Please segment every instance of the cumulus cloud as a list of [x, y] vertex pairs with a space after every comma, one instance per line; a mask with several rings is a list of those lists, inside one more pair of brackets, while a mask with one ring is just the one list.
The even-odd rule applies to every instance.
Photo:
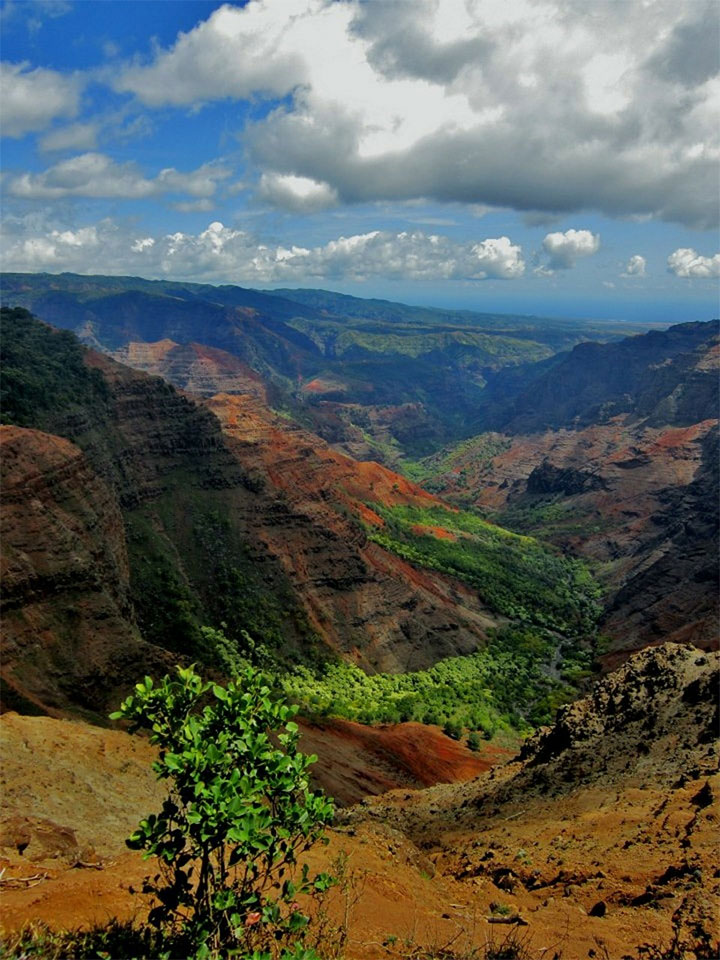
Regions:
[[668, 271], [679, 277], [694, 278], [715, 278], [720, 277], [720, 252], [711, 257], [701, 256], [693, 248], [679, 248], [670, 255], [667, 260]]
[[93, 226], [68, 229], [50, 225], [37, 216], [10, 219], [4, 237], [3, 261], [7, 269], [27, 271], [68, 270], [84, 273], [101, 272], [244, 283], [249, 285], [341, 279], [356, 281], [374, 277], [426, 280], [457, 279], [461, 280], [512, 279], [522, 276], [525, 268], [521, 249], [506, 237], [486, 239], [477, 243], [458, 244], [443, 236], [418, 231], [395, 233], [378, 231], [339, 237], [317, 247], [269, 244], [247, 231], [231, 228], [216, 220], [198, 234], [179, 232], [158, 236], [139, 235], [107, 219]]
[[547, 233], [542, 244], [543, 250], [549, 257], [546, 270], [552, 272], [559, 270], [572, 268], [578, 259], [596, 253], [600, 245], [600, 237], [587, 230], [570, 229], [564, 232]]
[[332, 207], [337, 204], [337, 192], [326, 183], [320, 183], [310, 178], [266, 173], [261, 176], [258, 194], [263, 201], [296, 212], [314, 212]]
[[30, 69], [29, 63], [0, 63], [0, 86], [2, 106], [2, 132], [4, 136], [19, 138], [27, 133], [43, 130], [56, 118], [72, 118], [77, 114], [83, 82], [78, 75], [66, 76], [54, 70], [40, 68]]
[[626, 265], [622, 276], [627, 277], [644, 277], [646, 274], [646, 259], [637, 253], [636, 255], [631, 256]]
[[496, 277], [507, 279], [512, 279], [523, 275], [525, 267], [520, 246], [512, 244], [508, 237], [504, 237], [487, 239], [471, 247], [471, 254], [477, 259], [477, 269], [472, 275], [477, 278]]
[[[155, 106], [168, 104], [187, 105], [197, 101], [228, 98], [247, 98], [258, 92], [282, 96], [308, 78], [305, 54], [286, 42], [285, 35], [293, 30], [293, 21], [300, 21], [312, 29], [309, 20], [322, 15], [323, 4], [318, 2], [265, 3], [255, 0], [242, 9], [225, 5], [216, 10], [209, 19], [187, 33], [181, 33], [172, 50], [159, 51], [151, 67], [135, 65], [125, 70], [115, 82], [116, 90], [134, 92], [146, 105]], [[321, 37], [315, 36], [319, 52]]]
[[90, 197], [145, 198], [168, 193], [183, 193], [198, 198], [210, 197], [215, 193], [217, 182], [230, 176], [230, 170], [217, 164], [208, 163], [186, 174], [171, 168], [162, 169], [155, 178], [147, 179], [133, 163], [117, 163], [105, 154], [89, 152], [62, 161], [39, 174], [27, 173], [9, 178], [6, 188], [7, 193], [14, 197], [41, 200], [53, 200], [69, 197]]
[[325, 195], [342, 203], [423, 198], [555, 214], [593, 208], [611, 216], [649, 215], [698, 227], [713, 226], [718, 218], [717, 45], [713, 39], [717, 12], [712, 0], [681, 4], [650, 0], [641, 4], [595, 3], [590, 17], [586, 5], [566, 0], [416, 0], [412, 3], [357, 3], [320, 0], [255, 0], [244, 7], [225, 5], [146, 63], [128, 65], [116, 81], [117, 89], [135, 94], [146, 106], [192, 105], [209, 100], [263, 96], [283, 102], [245, 131], [251, 157], [266, 176], [259, 189], [273, 202], [302, 210], [302, 200], [284, 177], [321, 185]]

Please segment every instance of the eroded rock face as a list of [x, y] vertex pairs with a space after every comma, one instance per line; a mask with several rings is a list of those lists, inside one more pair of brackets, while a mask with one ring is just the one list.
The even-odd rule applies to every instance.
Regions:
[[[703, 647], [717, 647], [720, 612], [717, 543], [720, 485], [718, 474], [718, 383], [720, 360], [717, 323], [681, 325], [664, 333], [631, 338], [618, 344], [587, 344], [587, 350], [577, 348], [554, 370], [544, 376], [545, 394], [516, 398], [513, 417], [504, 424], [505, 433], [484, 434], [453, 457], [452, 468], [434, 482], [444, 496], [489, 512], [502, 525], [537, 536], [596, 564], [597, 576], [605, 589], [605, 615], [600, 629], [613, 640], [605, 664], [611, 667], [631, 651], [664, 640], [692, 641]], [[592, 406], [597, 397], [622, 395], [622, 402]], [[578, 391], [569, 400], [560, 388]], [[570, 408], [577, 415], [572, 423], [565, 415]]]
[[560, 468], [545, 460], [542, 464], [534, 469], [528, 477], [526, 488], [528, 494], [560, 494], [569, 496], [599, 489], [607, 489], [606, 483], [602, 477], [592, 472], [569, 468]]
[[218, 393], [239, 393], [254, 396], [266, 401], [266, 389], [259, 375], [239, 359], [226, 351], [196, 343], [178, 344], [168, 338], [154, 343], [137, 342], [133, 341], [112, 353], [113, 358], [132, 368], [163, 377], [177, 387], [200, 396], [211, 396]]
[[440, 656], [475, 650], [489, 628], [497, 622], [468, 588], [433, 571], [417, 569], [369, 541], [356, 519], [369, 513], [365, 501], [426, 506], [437, 504], [436, 498], [396, 474], [373, 462], [358, 463], [339, 453], [313, 435], [285, 423], [247, 398], [222, 394], [206, 402], [220, 420], [230, 448], [253, 475], [264, 477], [267, 485], [255, 505], [254, 527], [265, 545], [275, 555], [311, 613], [313, 626], [337, 648], [361, 664], [386, 670], [412, 670], [428, 665]]
[[66, 439], [32, 430], [6, 426], [0, 428], [0, 443], [3, 496], [2, 530], [3, 703], [29, 710], [61, 711], [71, 704], [92, 711], [105, 711], [109, 690], [118, 688], [117, 674], [163, 663], [163, 654], [143, 643], [136, 627], [129, 589], [129, 570], [122, 515], [113, 489], [99, 478], [80, 449]]
[[70, 865], [82, 859], [84, 854], [92, 854], [90, 850], [84, 851], [78, 845], [75, 831], [46, 818], [22, 816], [11, 816], [0, 822], [0, 850], [7, 853], [14, 853], [25, 858], [34, 863], [50, 860], [63, 860]]
[[588, 342], [579, 344], [518, 393], [514, 400], [499, 406], [487, 416], [488, 427], [512, 434], [527, 434], [570, 427], [579, 428], [605, 422], [619, 415], [629, 414], [638, 419], [647, 419], [651, 425], [685, 426], [717, 415], [717, 382], [707, 356], [710, 350], [717, 362], [720, 320], [688, 323], [607, 344]]

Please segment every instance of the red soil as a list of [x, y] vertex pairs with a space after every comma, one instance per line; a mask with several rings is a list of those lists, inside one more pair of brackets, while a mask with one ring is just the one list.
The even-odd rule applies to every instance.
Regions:
[[303, 385], [303, 389], [305, 392], [319, 394], [324, 393], [333, 388], [331, 384], [318, 378], [317, 378]]
[[412, 526], [411, 531], [417, 535], [429, 535], [439, 539], [443, 539], [453, 541], [457, 541], [457, 535], [441, 527], [436, 526], [416, 524]]
[[303, 751], [320, 756], [314, 773], [319, 783], [343, 805], [357, 802], [364, 797], [403, 787], [418, 787], [468, 780], [508, 757], [509, 750], [484, 744], [481, 751], [474, 753], [461, 743], [448, 738], [437, 728], [413, 722], [375, 727], [366, 726], [343, 719], [335, 718], [312, 723], [301, 721]]

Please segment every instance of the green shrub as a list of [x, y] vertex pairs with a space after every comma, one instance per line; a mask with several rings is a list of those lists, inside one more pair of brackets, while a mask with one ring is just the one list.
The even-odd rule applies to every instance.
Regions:
[[462, 733], [462, 729], [460, 725], [449, 720], [443, 725], [443, 732], [446, 736], [455, 740], [460, 740]]
[[[297, 897], [320, 896], [334, 883], [326, 873], [311, 877], [306, 865], [300, 866], [296, 857], [320, 839], [333, 814], [333, 803], [321, 793], [310, 790], [308, 768], [316, 759], [297, 750], [298, 727], [291, 719], [296, 710], [273, 697], [264, 677], [254, 667], [246, 667], [226, 688], [205, 681], [191, 668], [178, 668], [176, 680], [166, 676], [157, 685], [147, 676], [111, 718], [130, 720], [131, 729], [147, 728], [160, 753], [154, 767], [159, 779], [170, 781], [170, 791], [159, 812], [147, 816], [126, 843], [132, 848], [145, 851], [145, 858], [156, 857], [160, 872], [145, 882], [144, 891], [155, 899], [148, 921], [171, 937], [184, 937], [194, 958], [226, 956], [233, 949], [241, 956], [280, 957], [304, 944], [310, 917], [298, 906]], [[289, 956], [304, 956], [301, 949]]]

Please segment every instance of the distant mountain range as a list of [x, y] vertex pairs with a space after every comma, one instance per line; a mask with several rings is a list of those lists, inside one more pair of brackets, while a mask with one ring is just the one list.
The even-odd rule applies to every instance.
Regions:
[[83, 343], [108, 352], [127, 350], [130, 344], [169, 340], [180, 345], [194, 343], [226, 351], [261, 375], [272, 392], [274, 406], [284, 407], [330, 442], [345, 444], [345, 452], [391, 464], [406, 456], [426, 455], [446, 443], [481, 430], [480, 412], [486, 403], [485, 388], [498, 372], [514, 369], [524, 383], [525, 368], [589, 339], [604, 341], [646, 330], [648, 326], [441, 310], [345, 296], [318, 290], [285, 290], [268, 293], [231, 286], [214, 286], [122, 277], [7, 273], [1, 276], [2, 304], [25, 307], [47, 322], [75, 332]]

